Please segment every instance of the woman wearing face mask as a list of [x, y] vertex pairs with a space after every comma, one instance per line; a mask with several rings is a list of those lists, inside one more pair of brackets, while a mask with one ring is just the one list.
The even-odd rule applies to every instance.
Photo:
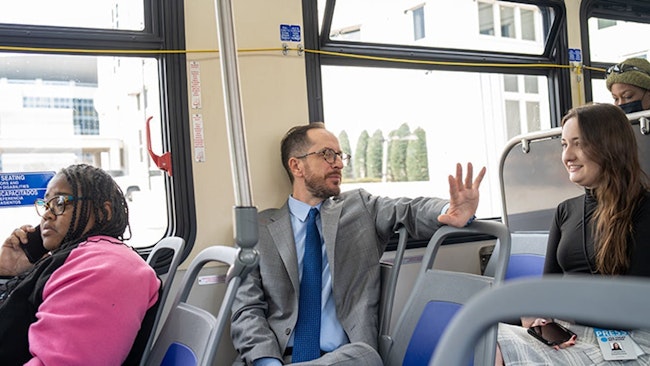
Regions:
[[607, 73], [606, 86], [611, 93], [614, 100], [614, 104], [620, 107], [626, 114], [650, 109], [650, 61], [640, 58], [629, 58], [621, 63], [614, 65], [607, 69]]

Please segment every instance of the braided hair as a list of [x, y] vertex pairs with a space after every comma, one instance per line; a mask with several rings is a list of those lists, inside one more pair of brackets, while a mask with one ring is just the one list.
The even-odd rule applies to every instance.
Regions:
[[[43, 257], [31, 268], [0, 285], [0, 311], [11, 293], [21, 285], [34, 289], [37, 281], [49, 279], [49, 274], [39, 278], [42, 273], [52, 268], [60, 266], [70, 252], [89, 237], [96, 235], [106, 235], [122, 241], [131, 237], [127, 202], [120, 188], [109, 174], [103, 170], [86, 164], [75, 164], [61, 170], [57, 175], [64, 176], [76, 197], [72, 202], [72, 208], [71, 223], [59, 247], [52, 251], [52, 255]], [[83, 233], [92, 214], [94, 218], [94, 224], [87, 232]], [[105, 204], [110, 203], [111, 210], [110, 216]], [[128, 227], [129, 237], [124, 238], [124, 233]]]
[[[85, 164], [75, 164], [62, 169], [58, 174], [64, 176], [78, 199], [74, 200], [72, 206], [73, 210], [71, 218], [71, 224], [63, 239], [62, 246], [70, 242], [78, 243], [93, 235], [105, 235], [122, 240], [129, 239], [131, 235], [128, 207], [126, 200], [121, 189], [109, 174], [100, 168]], [[85, 228], [92, 214], [95, 220], [93, 226], [84, 234]], [[105, 205], [106, 201], [110, 203], [111, 211], [110, 215]], [[124, 234], [128, 227], [129, 237], [124, 238]]]

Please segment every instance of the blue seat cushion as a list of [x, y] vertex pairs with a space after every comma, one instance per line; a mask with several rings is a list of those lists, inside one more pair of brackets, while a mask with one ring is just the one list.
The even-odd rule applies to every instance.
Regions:
[[544, 266], [545, 258], [544, 256], [529, 254], [512, 254], [510, 258], [505, 277], [507, 279], [526, 277], [538, 277], [542, 275]]
[[197, 365], [197, 358], [193, 351], [187, 346], [179, 343], [172, 343], [167, 350], [163, 359], [160, 366], [193, 366]]
[[441, 337], [448, 324], [452, 318], [460, 308], [461, 304], [439, 301], [432, 301], [426, 304], [415, 328], [407, 348], [403, 361], [404, 366], [410, 365], [415, 366], [428, 365], [430, 360]]

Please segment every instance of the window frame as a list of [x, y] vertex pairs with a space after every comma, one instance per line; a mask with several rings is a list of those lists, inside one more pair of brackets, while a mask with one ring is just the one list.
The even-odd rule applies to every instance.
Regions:
[[339, 57], [329, 53], [348, 53], [374, 57], [391, 58], [407, 58], [415, 60], [424, 60], [446, 62], [499, 64], [549, 64], [568, 65], [568, 46], [566, 26], [566, 11], [563, 0], [533, 0], [505, 1], [551, 8], [555, 11], [556, 20], [549, 26], [549, 20], [545, 18], [549, 31], [547, 44], [542, 54], [537, 55], [440, 48], [403, 45], [350, 42], [330, 39], [331, 24], [333, 17], [336, 0], [327, 0], [324, 13], [322, 29], [319, 29], [319, 20], [317, 4], [313, 1], [303, 0], [303, 11], [305, 42], [305, 48], [326, 52], [322, 53], [307, 53], [305, 58], [310, 121], [324, 121], [321, 75], [320, 71], [321, 65], [377, 67], [457, 71], [478, 71], [492, 73], [538, 75], [547, 76], [549, 85], [551, 116], [551, 126], [558, 126], [561, 117], [571, 106], [571, 93], [559, 95], [559, 91], [570, 90], [570, 71], [565, 68], [511, 68], [499, 66], [484, 66], [480, 67], [421, 64], [393, 63], [386, 61]]
[[[162, 143], [163, 150], [172, 152], [173, 177], [166, 177], [165, 186], [168, 211], [167, 228], [163, 236], [181, 236], [187, 242], [182, 258], [186, 258], [191, 251], [196, 235], [195, 197], [194, 197], [191, 148], [187, 141], [190, 141], [188, 98], [186, 68], [186, 54], [182, 51], [175, 53], [151, 53], [160, 50], [185, 50], [185, 34], [184, 1], [164, 0], [159, 1], [143, 0], [144, 12], [144, 27], [143, 31], [101, 29], [15, 24], [0, 24], [0, 38], [4, 47], [31, 48], [35, 50], [0, 50], [0, 52], [49, 54], [54, 52], [40, 49], [64, 49], [69, 51], [56, 53], [70, 55], [88, 55], [87, 50], [92, 50], [92, 56], [124, 56], [157, 58], [159, 65], [159, 73]], [[144, 256], [148, 255], [155, 243], [150, 246], [138, 248], [138, 252]], [[119, 53], [114, 50], [124, 50], [129, 52]]]
[[[643, 0], [582, 0], [580, 8], [580, 26], [583, 64], [591, 67], [583, 69], [584, 78], [585, 98], [587, 102], [593, 101], [592, 79], [600, 79], [605, 80], [606, 76], [604, 71], [594, 70], [591, 68], [606, 69], [612, 64], [593, 61], [591, 59], [588, 19], [592, 17], [603, 18], [611, 20], [629, 21], [640, 23], [650, 24], [650, 20], [647, 15], [650, 14], [650, 3]], [[624, 11], [620, 11], [621, 8], [628, 9], [632, 9]]]

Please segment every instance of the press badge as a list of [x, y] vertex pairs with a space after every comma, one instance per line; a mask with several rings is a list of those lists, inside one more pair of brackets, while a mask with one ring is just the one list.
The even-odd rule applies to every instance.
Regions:
[[595, 335], [604, 359], [607, 360], [632, 360], [637, 359], [637, 357], [644, 354], [643, 350], [636, 344], [627, 331], [617, 330], [611, 330], [596, 328], [594, 328]]

